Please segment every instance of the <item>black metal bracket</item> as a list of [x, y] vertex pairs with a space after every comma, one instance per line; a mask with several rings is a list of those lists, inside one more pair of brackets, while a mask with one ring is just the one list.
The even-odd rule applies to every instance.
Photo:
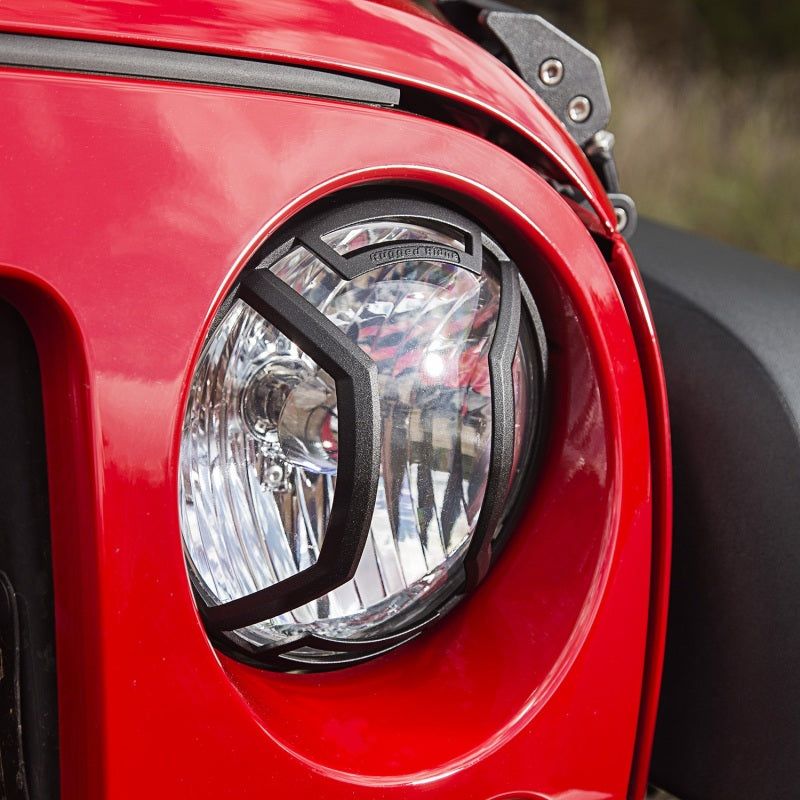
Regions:
[[548, 105], [576, 141], [583, 146], [599, 131], [606, 127], [610, 118], [611, 106], [600, 60], [596, 55], [538, 15], [495, 10], [485, 12], [483, 19], [486, 26], [506, 48], [516, 69], [523, 78]]
[[494, 0], [435, 0], [440, 11], [452, 24], [516, 71], [550, 108], [578, 144], [582, 147], [599, 177], [615, 209], [618, 230], [628, 239], [633, 234], [637, 215], [633, 201], [629, 196], [621, 194], [613, 153], [614, 137], [606, 129], [611, 115], [611, 105], [600, 60], [596, 55], [543, 18]]
[[354, 576], [369, 532], [378, 485], [381, 436], [377, 368], [368, 355], [312, 305], [267, 269], [247, 272], [238, 289], [238, 296], [293, 341], [331, 375], [336, 385], [339, 414], [353, 424], [340, 426], [337, 482], [327, 528], [317, 561], [305, 570], [257, 592], [219, 605], [202, 607], [202, 614], [210, 631], [228, 631], [245, 627], [290, 611], [335, 589]]
[[600, 61], [597, 56], [543, 18], [500, 3], [483, 0], [437, 0], [437, 7], [450, 22], [484, 46], [490, 42], [494, 49], [500, 44], [509, 64], [549, 106], [576, 141], [583, 146], [599, 131], [605, 128], [610, 118], [610, 102]]

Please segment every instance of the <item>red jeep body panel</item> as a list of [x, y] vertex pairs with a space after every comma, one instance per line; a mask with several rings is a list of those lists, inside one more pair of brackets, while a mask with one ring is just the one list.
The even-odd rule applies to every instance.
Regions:
[[[669, 539], [668, 448], [663, 384], [653, 330], [639, 277], [623, 239], [613, 233], [610, 265], [570, 205], [536, 172], [495, 144], [452, 126], [391, 109], [237, 89], [3, 67], [0, 73], [5, 122], [0, 131], [0, 293], [23, 311], [36, 340], [42, 368], [51, 495], [63, 798], [216, 797], [538, 797], [596, 800], [639, 794], [645, 774], [661, 656]], [[498, 236], [536, 294], [552, 346], [552, 405], [547, 453], [521, 523], [502, 558], [473, 597], [419, 639], [367, 664], [327, 674], [289, 675], [257, 670], [223, 657], [210, 645], [196, 613], [182, 554], [177, 501], [179, 439], [188, 384], [208, 325], [232, 281], [259, 245], [296, 211], [340, 189], [379, 181], [421, 187], [465, 208]], [[369, 2], [229, 3], [51, 3], [47, 13], [19, 1], [3, 4], [2, 30], [251, 56], [345, 71], [453, 97], [525, 135], [566, 179], [583, 189], [608, 232], [614, 217], [593, 173], [572, 141], [530, 90], [489, 55], [427, 15]]]
[[615, 226], [613, 213], [595, 173], [587, 167], [578, 147], [529, 87], [489, 53], [409, 2], [379, 4], [366, 0], [235, 0], [228, 2], [103, 3], [87, 4], [72, 0], [48, 3], [46, 10], [25, 0], [11, 0], [0, 7], [0, 29], [41, 35], [117, 42], [245, 57], [324, 68], [424, 89], [445, 98], [458, 100], [505, 124], [535, 143], [563, 174], [582, 188], [610, 230]]

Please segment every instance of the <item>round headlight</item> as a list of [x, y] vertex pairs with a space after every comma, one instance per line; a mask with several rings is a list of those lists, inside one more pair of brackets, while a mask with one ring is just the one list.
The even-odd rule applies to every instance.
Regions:
[[532, 302], [522, 291], [516, 270], [471, 220], [423, 200], [397, 198], [343, 205], [284, 231], [266, 257], [246, 272], [221, 311], [202, 352], [191, 387], [182, 437], [180, 497], [182, 535], [189, 569], [205, 621], [216, 642], [250, 661], [284, 667], [348, 663], [381, 652], [412, 636], [482, 578], [532, 449], [541, 394], [543, 343]]

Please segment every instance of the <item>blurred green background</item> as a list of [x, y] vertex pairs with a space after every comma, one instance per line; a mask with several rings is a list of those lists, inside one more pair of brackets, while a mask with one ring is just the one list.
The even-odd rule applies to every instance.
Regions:
[[800, 268], [800, 224], [797, 220], [800, 188], [800, 0], [668, 0], [658, 3], [629, 0], [510, 0], [511, 4], [539, 13], [601, 56], [612, 102], [611, 128], [617, 138], [616, 154], [623, 190], [634, 198], [641, 214], [700, 232]]

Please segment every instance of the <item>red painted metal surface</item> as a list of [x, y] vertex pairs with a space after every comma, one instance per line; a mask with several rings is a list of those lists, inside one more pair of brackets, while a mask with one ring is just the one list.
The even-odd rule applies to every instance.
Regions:
[[[242, 91], [2, 69], [0, 79], [6, 123], [0, 130], [0, 293], [19, 305], [31, 325], [42, 360], [51, 484], [61, 727], [63, 798], [188, 796], [455, 797], [621, 798], [627, 795], [636, 745], [634, 788], [638, 792], [646, 767], [662, 644], [668, 553], [668, 447], [661, 367], [636, 267], [619, 238], [610, 269], [573, 210], [534, 173], [505, 152], [476, 136], [396, 111]], [[500, 561], [476, 595], [421, 639], [366, 665], [323, 676], [276, 675], [247, 667], [216, 655], [198, 621], [182, 559], [177, 511], [178, 439], [187, 386], [207, 326], [233, 277], [268, 234], [300, 208], [340, 188], [376, 181], [425, 186], [474, 214], [493, 231], [522, 269], [536, 295], [552, 345], [553, 413], [546, 459], [524, 518]], [[588, 165], [527, 89], [484, 53], [428, 18], [367, 3], [272, 3], [266, 9], [238, 1], [188, 14], [184, 5], [54, 3], [45, 23], [20, 2], [0, 8], [0, 28], [190, 47], [343, 68], [459, 97], [523, 131], [588, 190], [609, 225], [607, 210]]]
[[84, 3], [79, 0], [48, 2], [46, 11], [29, 0], [5, 0], [0, 6], [0, 30], [136, 44], [249, 57], [327, 68], [422, 89], [480, 111], [489, 119], [505, 124], [536, 145], [565, 179], [583, 190], [610, 232], [614, 229], [614, 214], [594, 173], [586, 165], [577, 145], [526, 84], [486, 51], [409, 2], [377, 3], [366, 0], [240, 0], [187, 2], [183, 0]]
[[672, 461], [666, 383], [653, 320], [643, 283], [629, 246], [621, 236], [617, 236], [610, 266], [631, 319], [644, 378], [649, 412], [651, 454], [653, 469], [653, 534], [648, 641], [640, 717], [629, 796], [633, 798], [643, 798], [646, 792], [664, 658], [670, 583], [672, 516]]
[[[639, 361], [617, 289], [595, 245], [566, 204], [537, 176], [479, 138], [390, 111], [241, 92], [8, 71], [0, 78], [9, 116], [2, 133], [4, 186], [1, 261], [17, 286], [26, 286], [25, 310], [42, 352], [51, 453], [64, 797], [135, 797], [157, 788], [163, 796], [262, 796], [266, 788], [327, 796], [485, 796], [534, 790], [545, 796], [624, 797], [638, 712], [646, 631], [651, 509], [647, 418]], [[176, 505], [178, 437], [186, 388], [205, 326], [235, 272], [260, 241], [294, 210], [327, 192], [368, 179], [427, 182], [483, 218], [516, 259], [534, 287], [554, 343], [554, 411], [549, 454], [528, 514], [500, 563], [474, 598], [421, 640], [360, 668], [320, 676], [277, 676], [218, 659], [197, 620], [182, 559]], [[53, 327], [65, 333], [54, 348]]]

